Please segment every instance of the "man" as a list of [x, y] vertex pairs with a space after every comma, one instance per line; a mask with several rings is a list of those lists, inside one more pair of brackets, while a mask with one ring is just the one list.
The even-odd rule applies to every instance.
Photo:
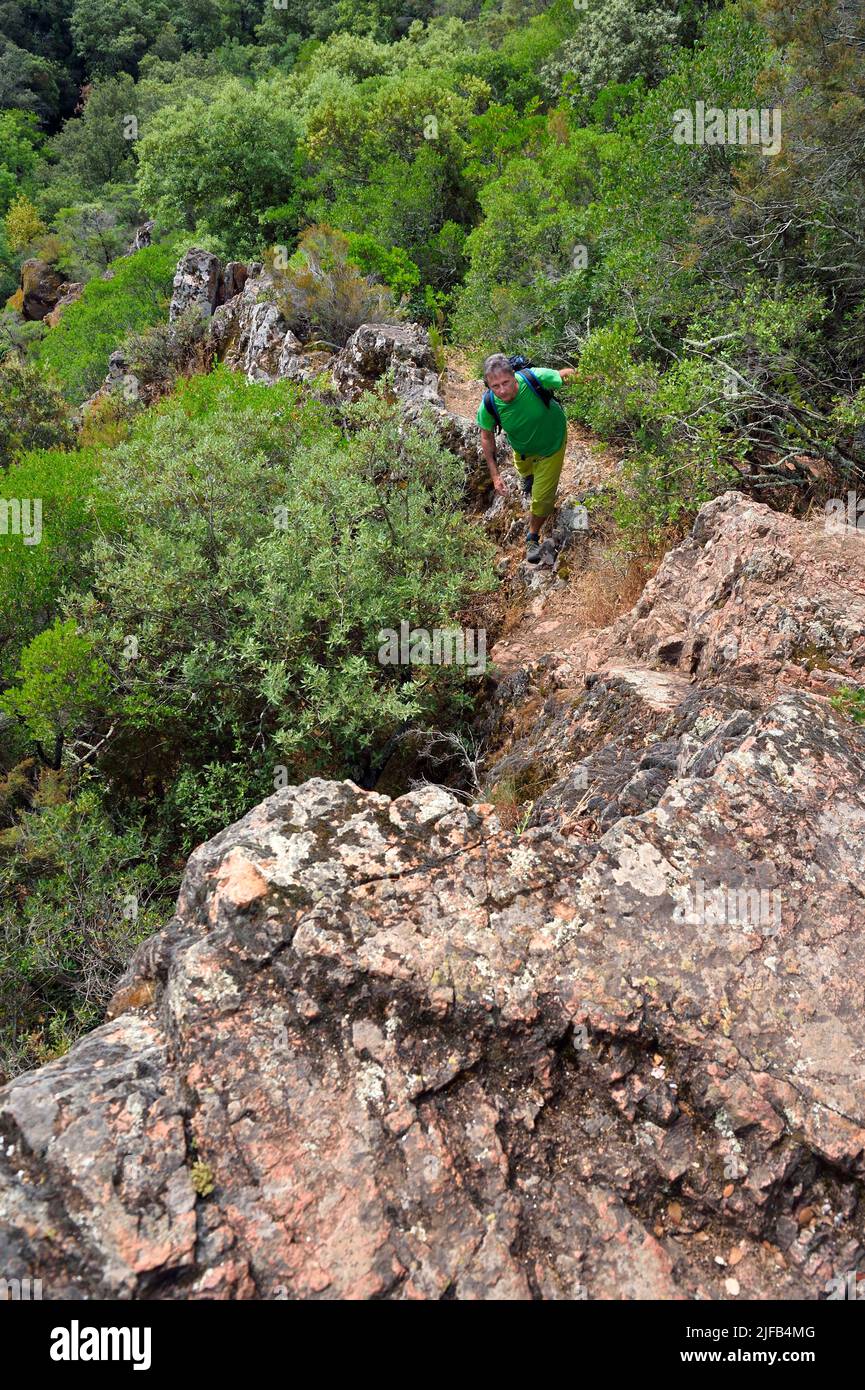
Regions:
[[498, 471], [495, 454], [495, 428], [499, 423], [513, 449], [516, 468], [522, 478], [524, 495], [531, 498], [531, 516], [526, 539], [526, 559], [536, 565], [541, 557], [539, 538], [544, 520], [552, 514], [567, 441], [567, 424], [565, 414], [558, 402], [549, 398], [549, 393], [576, 374], [575, 369], [524, 368], [516, 372], [504, 354], [496, 353], [487, 358], [484, 364], [483, 379], [493, 399], [486, 392], [476, 416], [481, 432], [482, 446], [493, 486], [498, 494], [506, 495], [507, 489]]

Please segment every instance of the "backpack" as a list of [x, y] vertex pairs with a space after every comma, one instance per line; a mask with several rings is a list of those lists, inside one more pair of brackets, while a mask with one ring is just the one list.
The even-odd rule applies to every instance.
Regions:
[[[509, 364], [516, 374], [521, 377], [541, 400], [548, 410], [552, 401], [557, 399], [553, 391], [543, 386], [531, 368], [531, 363], [524, 357], [519, 355], [508, 358]], [[483, 404], [489, 414], [494, 418], [496, 435], [502, 428], [501, 420], [494, 402], [494, 392], [488, 388], [483, 395]]]

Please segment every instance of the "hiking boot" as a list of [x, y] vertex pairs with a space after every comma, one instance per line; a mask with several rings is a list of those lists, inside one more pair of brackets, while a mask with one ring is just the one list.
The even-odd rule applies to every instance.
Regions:
[[526, 538], [526, 560], [532, 564], [539, 564], [541, 557], [541, 551], [538, 535], [528, 532]]
[[530, 499], [532, 492], [534, 479], [534, 475], [529, 475], [522, 478], [522, 490], [524, 498]]

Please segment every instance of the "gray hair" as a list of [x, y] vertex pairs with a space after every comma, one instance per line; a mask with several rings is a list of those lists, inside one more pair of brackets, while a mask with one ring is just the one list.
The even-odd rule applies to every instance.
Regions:
[[504, 353], [499, 352], [492, 354], [485, 359], [483, 366], [483, 378], [486, 383], [489, 373], [496, 369], [503, 370], [513, 375], [514, 371], [508, 358]]

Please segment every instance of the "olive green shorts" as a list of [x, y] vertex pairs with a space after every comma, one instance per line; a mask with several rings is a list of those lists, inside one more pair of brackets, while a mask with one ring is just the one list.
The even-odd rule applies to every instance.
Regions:
[[557, 489], [564, 459], [567, 442], [567, 432], [558, 451], [547, 457], [514, 455], [515, 466], [521, 477], [534, 476], [531, 498], [531, 510], [533, 515], [544, 518], [550, 515], [554, 510]]

